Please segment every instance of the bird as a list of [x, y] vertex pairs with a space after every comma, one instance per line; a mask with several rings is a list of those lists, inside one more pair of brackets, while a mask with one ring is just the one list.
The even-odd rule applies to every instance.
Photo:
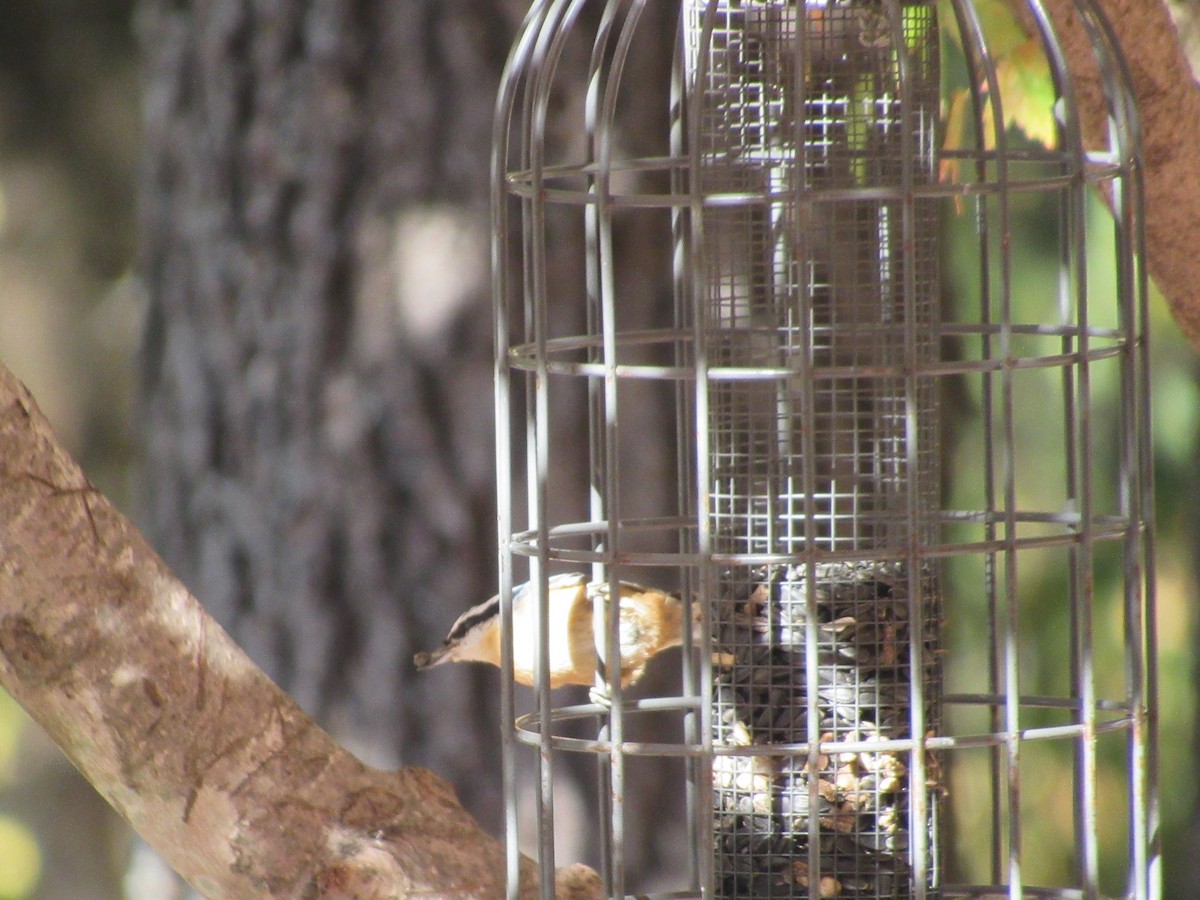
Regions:
[[[581, 573], [554, 575], [548, 579], [549, 637], [548, 679], [551, 689], [566, 685], [596, 686], [597, 654], [592, 607], [596, 599], [608, 600], [609, 581], [590, 581]], [[621, 687], [632, 685], [642, 677], [649, 660], [660, 652], [683, 643], [684, 606], [679, 594], [620, 580], [619, 630], [621, 647]], [[423, 671], [448, 662], [485, 662], [499, 667], [501, 647], [499, 593], [461, 614], [438, 649], [414, 655], [415, 668]], [[537, 587], [528, 581], [512, 588], [514, 679], [527, 687], [536, 684], [536, 662], [539, 649], [536, 623]], [[693, 617], [698, 621], [698, 608]]]

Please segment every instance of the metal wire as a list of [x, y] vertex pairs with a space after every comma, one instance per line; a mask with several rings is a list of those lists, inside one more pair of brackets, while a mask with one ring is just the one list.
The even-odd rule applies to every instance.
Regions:
[[[684, 889], [660, 897], [1045, 897], [1158, 896], [1153, 589], [1140, 134], [1113, 31], [1090, 1], [1075, 1], [1093, 43], [1112, 122], [1108, 147], [1085, 149], [1073, 79], [1055, 27], [1039, 0], [1026, 0], [1053, 86], [1057, 147], [1016, 142], [1006, 126], [1008, 96], [982, 20], [970, 0], [952, 0], [941, 23], [931, 0], [680, 0], [673, 82], [653, 88], [636, 75], [646, 0], [539, 0], [525, 19], [497, 99], [493, 202], [501, 597], [510, 599], [515, 557], [527, 557], [540, 605], [538, 640], [544, 658], [552, 641], [546, 580], [562, 565], [588, 565], [615, 597], [619, 580], [671, 567], [687, 604], [705, 611], [697, 635], [687, 635], [677, 697], [626, 697], [619, 682], [621, 625], [616, 603], [594, 609], [599, 683], [614, 705], [556, 706], [542, 671], [534, 712], [516, 719], [511, 641], [503, 650], [509, 897], [517, 896], [517, 756], [535, 748], [540, 895], [552, 898], [555, 859], [554, 760], [565, 753], [595, 756], [601, 799], [594, 822], [606, 895], [628, 896], [626, 766], [637, 758], [684, 758], [689, 871]], [[675, 410], [676, 507], [631, 516], [621, 432], [648, 430], [621, 400], [633, 385], [660, 386]], [[1031, 760], [1062, 747], [1070, 757], [1073, 884], [1031, 886], [1023, 835], [1039, 804], [1021, 789]], [[977, 800], [990, 823], [986, 886], [945, 885], [943, 797], [953, 774], [981, 753], [990, 772]], [[652, 222], [675, 277], [673, 326], [629, 327], [619, 299], [629, 221]], [[1030, 633], [1026, 572], [1044, 558], [1062, 563], [1067, 676], [1061, 691], [1042, 690], [1022, 668]], [[1046, 287], [1045, 320], [1028, 319], [1010, 239], [1016, 206], [1040, 195], [1051, 197], [1059, 277]], [[552, 521], [548, 496], [558, 457], [572, 449], [551, 398], [552, 385], [579, 385], [587, 396], [588, 521]], [[943, 393], [963, 387], [978, 399], [981, 468], [966, 505], [952, 506], [942, 491]], [[1099, 754], [1124, 740], [1129, 842], [1125, 887], [1102, 880]], [[975, 596], [948, 600], [987, 639], [989, 667], [974, 682], [946, 684], [943, 607], [948, 564]], [[1115, 694], [1098, 672], [1096, 572], [1117, 560], [1122, 572], [1125, 690]], [[938, 233], [943, 216], [971, 214], [978, 300], [943, 309]], [[628, 156], [622, 112], [631, 91], [660, 90], [671, 124], [655, 151]], [[953, 30], [965, 92], [959, 145], [940, 147], [939, 29]], [[553, 283], [550, 232], [578, 222], [581, 291]], [[1060, 448], [1051, 459], [1030, 459], [1020, 413], [1035, 385]], [[523, 396], [528, 495], [522, 516], [510, 491], [513, 414]], [[584, 333], [554, 333], [552, 308], [580, 301]], [[640, 720], [674, 720], [676, 741], [634, 739]], [[1099, 185], [1114, 211], [1106, 226], [1090, 222], [1086, 194]], [[1102, 424], [1095, 397], [1115, 372], [1119, 406]], [[1052, 473], [1050, 496], [1028, 496], [1022, 487], [1037, 468]], [[1102, 242], [1115, 247], [1112, 275], [1088, 271]], [[1114, 309], [1096, 288], [1117, 285]]]

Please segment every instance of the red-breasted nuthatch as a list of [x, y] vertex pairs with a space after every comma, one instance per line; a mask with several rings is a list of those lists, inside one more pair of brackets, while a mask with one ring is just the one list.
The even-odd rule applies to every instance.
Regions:
[[[589, 582], [583, 574], [554, 575], [548, 579], [549, 641], [549, 683], [552, 688], [568, 684], [594, 686], [597, 669], [597, 646], [593, 622], [593, 604], [596, 599], [608, 600], [609, 582]], [[619, 615], [621, 654], [621, 686], [631, 685], [641, 677], [650, 658], [663, 650], [683, 643], [684, 606], [678, 595], [621, 580]], [[440, 647], [432, 651], [417, 653], [413, 660], [418, 670], [424, 670], [450, 661], [478, 661], [500, 666], [500, 606], [499, 594], [465, 612], [454, 624]], [[538, 651], [538, 633], [536, 625], [537, 590], [529, 582], [513, 587], [513, 655], [515, 680], [525, 685], [535, 685], [535, 668]]]

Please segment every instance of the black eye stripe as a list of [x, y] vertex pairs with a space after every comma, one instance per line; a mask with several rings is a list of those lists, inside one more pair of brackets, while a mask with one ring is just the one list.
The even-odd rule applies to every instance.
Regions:
[[[455, 622], [443, 643], [447, 645], [462, 640], [472, 629], [489, 620], [497, 618], [499, 614], [499, 596], [497, 595], [467, 611]], [[548, 580], [548, 587], [551, 592], [584, 583], [586, 577], [578, 573], [552, 575]], [[607, 594], [608, 582], [589, 583], [589, 600], [598, 594], [602, 596]], [[644, 592], [649, 589], [637, 584], [623, 581], [619, 583], [624, 591]], [[514, 586], [512, 590], [513, 602], [516, 603], [521, 594], [529, 588], [529, 583], [525, 582]], [[670, 594], [672, 598], [678, 600], [678, 594]]]
[[452, 627], [445, 641], [448, 644], [461, 639], [473, 628], [483, 622], [496, 617], [499, 612], [499, 597], [495, 596], [470, 610], [458, 619]]
[[[499, 595], [496, 595], [470, 609], [455, 622], [443, 643], [447, 645], [460, 640], [475, 627], [499, 615]], [[573, 584], [583, 583], [585, 577], [579, 573], [552, 575], [548, 581], [548, 586], [551, 591]], [[529, 587], [529, 582], [514, 585], [512, 589], [513, 602], [516, 603], [521, 593]]]

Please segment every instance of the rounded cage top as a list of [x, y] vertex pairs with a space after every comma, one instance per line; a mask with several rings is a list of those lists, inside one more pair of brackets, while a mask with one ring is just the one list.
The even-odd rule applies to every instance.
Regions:
[[[1078, 23], [1090, 39], [1091, 59], [1069, 59], [1058, 29], [1040, 0], [1026, 0], [1022, 14], [988, 3], [985, 16], [970, 0], [680, 0], [679, 4], [628, 0], [562, 0], [533, 4], [509, 61], [498, 111], [498, 164], [513, 195], [567, 205], [598, 204], [614, 208], [763, 205], [778, 202], [782, 191], [801, 189], [815, 202], [897, 199], [905, 195], [966, 198], [981, 193], [1059, 191], [1079, 181], [1102, 184], [1134, 166], [1139, 127], [1126, 72], [1109, 26], [1090, 0], [1078, 3]], [[800, 146], [817, 177], [800, 186], [715, 183], [701, 172], [716, 159], [766, 164]], [[626, 122], [671, 116], [654, 141]], [[666, 27], [677, 31], [674, 61], [663, 59], [661, 34]], [[903, 176], [935, 161], [936, 169], [906, 185]], [[856, 104], [855, 89], [861, 96], [864, 78], [874, 83], [869, 101]], [[898, 130], [905, 136], [881, 156], [881, 146]], [[586, 80], [578, 78], [585, 58]]]

